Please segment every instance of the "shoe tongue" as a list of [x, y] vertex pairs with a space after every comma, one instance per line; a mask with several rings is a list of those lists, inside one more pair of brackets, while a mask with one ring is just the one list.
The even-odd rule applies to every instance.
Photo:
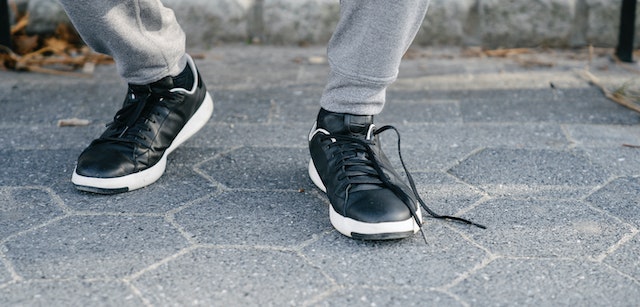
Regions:
[[172, 77], [166, 77], [150, 84], [140, 85], [133, 84], [129, 84], [129, 87], [133, 93], [140, 94], [155, 92], [164, 92], [173, 88], [174, 86]]
[[366, 137], [370, 127], [373, 122], [373, 116], [369, 115], [356, 115], [330, 112], [322, 109], [321, 110], [318, 116], [318, 127], [322, 128], [328, 131], [332, 134], [350, 135], [357, 136]]
[[129, 84], [129, 88], [133, 93], [138, 94], [150, 93], [150, 89], [149, 85], [143, 85]]
[[160, 92], [165, 92], [170, 90], [175, 87], [174, 86], [173, 78], [168, 76], [164, 78], [149, 85], [151, 92], [159, 93]]

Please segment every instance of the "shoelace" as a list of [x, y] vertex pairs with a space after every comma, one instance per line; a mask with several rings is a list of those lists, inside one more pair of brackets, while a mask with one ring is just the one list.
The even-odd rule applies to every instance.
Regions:
[[[325, 137], [334, 139], [333, 146], [342, 146], [341, 156], [338, 165], [345, 168], [347, 184], [381, 184], [388, 188], [401, 198], [410, 211], [414, 219], [419, 226], [423, 239], [427, 242], [426, 235], [416, 209], [412, 204], [411, 197], [404, 192], [400, 187], [392, 183], [384, 172], [377, 159], [376, 154], [371, 147], [374, 141], [368, 140], [364, 140], [353, 136], [343, 135], [328, 135]], [[407, 168], [401, 153], [401, 139], [399, 131], [393, 126], [387, 125], [373, 131], [373, 136], [376, 136], [388, 130], [392, 130], [396, 133], [397, 139], [397, 147], [398, 155], [411, 189], [416, 199], [424, 210], [434, 218], [454, 221], [475, 226], [486, 230], [485, 226], [460, 217], [438, 214], [428, 207], [419, 194], [412, 176]], [[361, 154], [363, 149], [370, 158], [369, 160]]]
[[[120, 142], [137, 143], [137, 138], [145, 138], [137, 132], [144, 128], [140, 124], [149, 120], [154, 121], [150, 118], [150, 114], [146, 114], [145, 109], [153, 103], [175, 100], [175, 94], [164, 92], [150, 91], [148, 92], [136, 93], [132, 90], [129, 90], [127, 99], [130, 100], [115, 114], [113, 121], [107, 124], [106, 126], [118, 132], [110, 136], [102, 137], [99, 140]], [[128, 135], [134, 138], [127, 138]]]
[[[340, 147], [340, 149], [334, 157], [338, 159], [336, 164], [338, 169], [344, 169], [344, 173], [340, 173], [338, 178], [340, 182], [345, 182], [337, 190], [345, 189], [345, 185], [360, 184], [367, 184], [382, 185], [385, 183], [379, 178], [379, 174], [375, 169], [373, 160], [365, 158], [366, 147], [368, 148], [370, 141], [365, 141], [351, 136], [337, 135], [330, 135], [325, 137], [332, 140], [327, 147]], [[344, 178], [348, 180], [343, 181]]]

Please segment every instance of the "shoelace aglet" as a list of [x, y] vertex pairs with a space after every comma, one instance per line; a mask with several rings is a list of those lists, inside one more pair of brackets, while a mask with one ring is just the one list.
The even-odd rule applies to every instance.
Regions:
[[486, 226], [474, 222], [466, 219], [454, 216], [442, 215], [438, 215], [429, 210], [431, 215], [431, 216], [437, 219], [441, 219], [446, 220], [451, 222], [455, 222], [463, 224], [475, 226], [482, 229], [487, 229]]
[[423, 228], [421, 224], [420, 229], [420, 231], [424, 240], [425, 244], [429, 245], [428, 244], [428, 241], [426, 235], [426, 233], [425, 233]]
[[456, 222], [465, 224], [475, 226], [482, 229], [487, 229], [486, 226], [474, 222], [463, 218], [452, 216], [441, 216], [440, 218], [446, 219], [453, 222]]

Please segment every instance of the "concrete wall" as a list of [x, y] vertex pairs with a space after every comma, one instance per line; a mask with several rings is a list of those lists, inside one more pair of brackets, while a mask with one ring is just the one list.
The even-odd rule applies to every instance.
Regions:
[[[472, 45], [490, 48], [505, 47], [533, 47], [538, 46], [561, 47], [576, 47], [588, 45], [611, 47], [616, 45], [621, 4], [622, 0], [432, 0], [432, 5], [422, 28], [416, 40], [417, 45]], [[339, 0], [164, 0], [165, 5], [173, 8], [188, 36], [188, 46], [206, 48], [218, 43], [251, 41], [274, 44], [324, 44], [329, 38], [338, 19], [339, 11]], [[29, 29], [35, 32], [46, 32], [65, 17], [55, 0], [15, 0], [30, 10], [33, 23]], [[636, 42], [640, 44], [640, 27], [636, 28]]]

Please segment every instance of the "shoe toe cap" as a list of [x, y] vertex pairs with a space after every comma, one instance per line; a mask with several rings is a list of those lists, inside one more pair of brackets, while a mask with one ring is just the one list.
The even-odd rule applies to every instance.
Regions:
[[91, 151], [85, 152], [78, 158], [78, 162], [76, 168], [76, 173], [81, 176], [99, 178], [112, 178], [124, 176], [132, 173], [134, 169], [134, 166], [129, 158], [119, 152], [103, 152], [102, 151]]
[[[351, 193], [349, 202], [346, 208], [346, 216], [359, 221], [369, 223], [395, 222], [402, 221], [412, 218], [411, 211], [403, 201], [390, 190], [382, 189], [377, 190], [373, 190]], [[411, 205], [415, 206], [413, 201]]]

